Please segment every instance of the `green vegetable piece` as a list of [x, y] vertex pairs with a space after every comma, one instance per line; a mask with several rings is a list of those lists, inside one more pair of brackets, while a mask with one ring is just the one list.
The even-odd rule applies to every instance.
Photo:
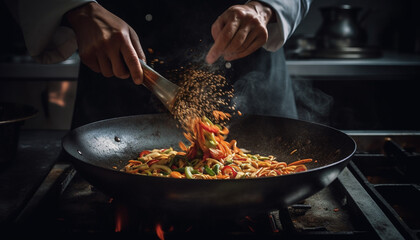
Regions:
[[163, 153], [166, 154], [171, 153], [169, 152], [173, 151], [172, 147], [170, 147], [170, 148], [164, 151]]
[[217, 175], [219, 173], [220, 165], [219, 164], [215, 164], [213, 167], [213, 169], [212, 169], [215, 174]]
[[185, 167], [185, 174], [187, 179], [192, 179], [193, 177], [191, 171], [194, 169], [190, 166], [186, 166], [188, 167]]
[[209, 174], [211, 176], [215, 176], [216, 174], [215, 173], [209, 166], [205, 165], [204, 164], [204, 168], [208, 175]]

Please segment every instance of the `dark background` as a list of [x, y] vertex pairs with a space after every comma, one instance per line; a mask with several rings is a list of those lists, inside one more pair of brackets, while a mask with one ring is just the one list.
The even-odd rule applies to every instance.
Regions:
[[[333, 76], [317, 77], [295, 75], [291, 76], [295, 81], [296, 99], [298, 104], [299, 118], [325, 124], [342, 129], [363, 129], [374, 130], [389, 129], [420, 130], [419, 104], [419, 87], [420, 75], [407, 75], [402, 71], [398, 77], [392, 77], [384, 79], [359, 77], [356, 73], [354, 78], [350, 77]], [[347, 1], [339, 0], [316, 0], [312, 5], [310, 12], [284, 47], [286, 53], [293, 48], [294, 40], [300, 36], [314, 36], [323, 22], [318, 8], [341, 4], [348, 4], [362, 8], [360, 25], [366, 30], [368, 36], [366, 44], [380, 48], [383, 52], [420, 59], [420, 1], [416, 0], [351, 0]], [[74, 79], [41, 80], [0, 78], [0, 101], [18, 101], [35, 105], [41, 112], [37, 119], [27, 123], [26, 128], [51, 128], [68, 129], [72, 113], [72, 109], [75, 93], [71, 92], [66, 96], [69, 103], [65, 108], [52, 104], [48, 110], [45, 109], [45, 97], [49, 91], [54, 91], [60, 88], [62, 82], [67, 81], [70, 85], [71, 90], [75, 91], [77, 83]], [[16, 55], [23, 56], [20, 61], [24, 63], [33, 61], [27, 55], [25, 45], [19, 28], [2, 1], [0, 3], [0, 26], [2, 30], [2, 36], [0, 40], [0, 63], [11, 63]], [[54, 119], [54, 114], [62, 116]], [[34, 93], [34, 89], [39, 89], [38, 93]], [[288, 59], [298, 61], [299, 59]]]

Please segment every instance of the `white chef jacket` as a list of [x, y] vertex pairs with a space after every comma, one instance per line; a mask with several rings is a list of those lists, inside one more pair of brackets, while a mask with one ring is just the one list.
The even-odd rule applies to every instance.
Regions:
[[[5, 0], [7, 4], [21, 27], [27, 48], [30, 55], [38, 62], [47, 64], [60, 62], [65, 60], [73, 54], [77, 49], [77, 44], [74, 32], [68, 27], [61, 25], [63, 15], [68, 11], [89, 2], [93, 0]], [[268, 41], [263, 47], [269, 51], [276, 51], [282, 47], [287, 39], [291, 36], [301, 21], [307, 13], [312, 0], [260, 0], [273, 8], [275, 12], [277, 19], [276, 23], [269, 23], [267, 27], [268, 31]]]

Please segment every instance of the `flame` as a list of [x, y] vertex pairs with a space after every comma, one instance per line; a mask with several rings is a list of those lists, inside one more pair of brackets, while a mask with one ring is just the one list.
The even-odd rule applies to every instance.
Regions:
[[164, 240], [164, 231], [162, 229], [162, 225], [159, 223], [157, 223], [155, 228], [157, 236], [158, 236], [160, 240]]
[[128, 209], [124, 206], [120, 204], [119, 203], [116, 207], [115, 216], [115, 226], [114, 231], [116, 232], [120, 232], [122, 231], [125, 224], [127, 223], [128, 219]]
[[114, 231], [117, 232], [121, 232], [122, 228], [122, 220], [120, 216], [121, 215], [117, 215], [115, 218], [115, 227]]

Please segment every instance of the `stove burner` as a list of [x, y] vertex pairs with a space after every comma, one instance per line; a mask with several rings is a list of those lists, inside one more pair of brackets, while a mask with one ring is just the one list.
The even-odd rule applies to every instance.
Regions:
[[420, 223], [419, 219], [420, 213], [420, 188], [418, 184], [420, 179], [418, 172], [420, 165], [420, 154], [414, 152], [410, 146], [406, 148], [389, 137], [385, 137], [383, 143], [383, 154], [375, 154], [367, 156], [364, 154], [356, 154], [350, 165], [353, 172], [358, 179], [365, 184], [367, 190], [376, 201], [386, 215], [404, 236], [404, 239], [420, 239]]

